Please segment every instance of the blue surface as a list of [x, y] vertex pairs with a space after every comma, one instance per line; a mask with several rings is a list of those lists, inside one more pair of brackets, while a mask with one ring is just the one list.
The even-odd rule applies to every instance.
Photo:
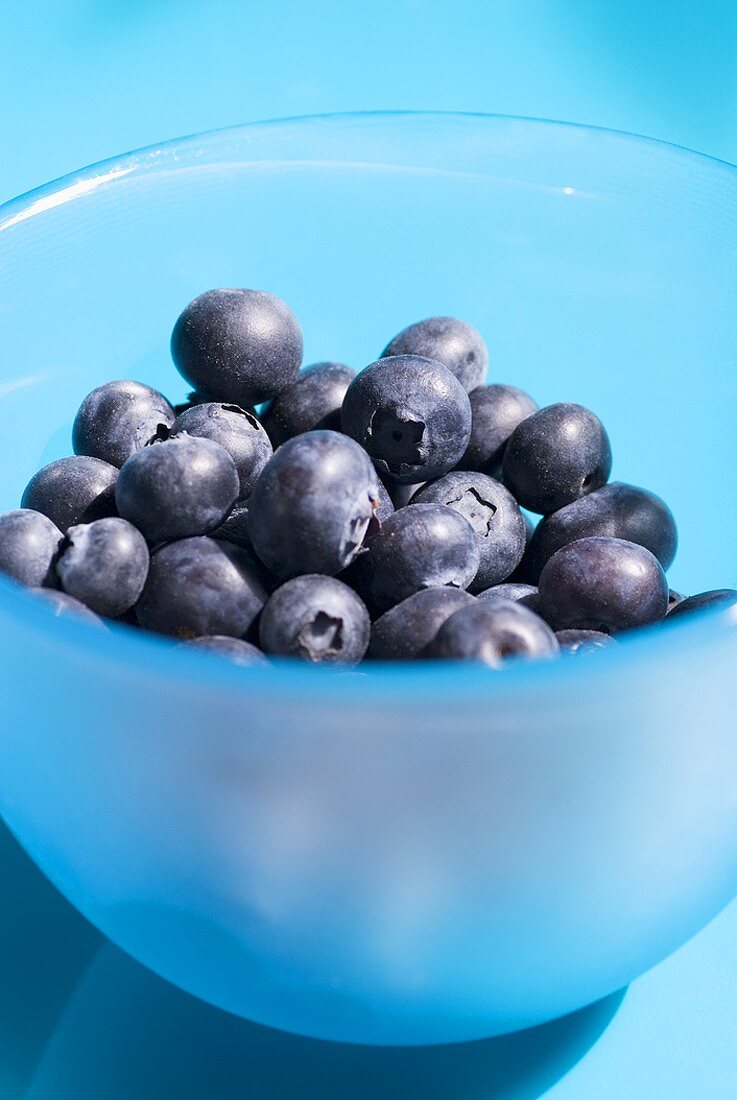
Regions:
[[[447, 3], [292, 4], [253, 5], [236, 2], [73, 0], [29, 4], [7, 0], [0, 46], [0, 199], [88, 162], [164, 137], [258, 117], [364, 107], [464, 108], [569, 118], [652, 134], [737, 160], [737, 67], [734, 63], [737, 10], [729, 0], [710, 3], [627, 0], [617, 5], [591, 4], [589, 0], [529, 0], [459, 3], [450, 22]], [[733, 1095], [737, 1066], [733, 1037], [737, 1020], [737, 911], [734, 906], [683, 950], [633, 987], [600, 1042], [550, 1094], [561, 1100], [625, 1097], [719, 1098]], [[8, 1081], [29, 1075], [98, 938], [45, 885], [17, 852], [3, 861], [2, 958], [2, 1034], [2, 1061]], [[90, 972], [97, 1015], [103, 1018], [132, 994], [142, 1005], [164, 1005], [172, 1017], [172, 1034], [185, 1038], [200, 1069], [192, 1078], [190, 1095], [205, 1095], [206, 1083], [231, 1034], [215, 1013], [204, 1043], [177, 1021], [195, 1009], [172, 1006], [167, 989], [107, 948]], [[96, 1068], [92, 1034], [80, 1028], [74, 1048], [53, 1043], [36, 1085], [46, 1097], [60, 1098], [62, 1077]], [[153, 1081], [181, 1060], [180, 1050], [163, 1042], [140, 1060], [128, 1047], [118, 1052], [139, 1082]], [[468, 1096], [532, 1096], [522, 1085], [483, 1089], [475, 1080]], [[238, 1064], [232, 1073], [232, 1092], [249, 1067]], [[465, 1062], [456, 1063], [461, 1100]], [[320, 1075], [320, 1055], [315, 1053], [311, 1071]], [[15, 852], [4, 836], [3, 852]]]
[[737, 1066], [734, 1026], [737, 1015], [737, 967], [733, 957], [737, 936], [736, 903], [676, 954], [633, 985], [621, 1002], [619, 995], [574, 1017], [517, 1036], [456, 1047], [414, 1051], [375, 1051], [302, 1040], [242, 1022], [178, 991], [111, 947], [58, 896], [5, 831], [0, 836], [0, 876], [12, 885], [0, 914], [0, 1091], [6, 1100], [122, 1100], [175, 1097], [179, 1100], [235, 1100], [247, 1095], [259, 1100], [361, 1100], [414, 1096], [427, 1100], [530, 1100], [545, 1095], [554, 1100], [726, 1100], [734, 1095]]

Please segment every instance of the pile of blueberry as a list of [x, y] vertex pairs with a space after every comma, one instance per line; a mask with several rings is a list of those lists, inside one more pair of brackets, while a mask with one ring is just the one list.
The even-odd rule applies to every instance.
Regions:
[[[337, 362], [320, 362], [301, 371], [302, 334], [290, 309], [274, 295], [252, 290], [213, 290], [190, 302], [175, 324], [171, 344], [174, 363], [193, 389], [186, 404], [174, 407], [156, 390], [132, 381], [111, 381], [84, 399], [72, 427], [74, 456], [52, 462], [35, 474], [24, 491], [21, 508], [0, 516], [0, 570], [35, 591], [60, 613], [118, 620], [208, 648], [242, 665], [264, 662], [266, 654], [345, 664], [375, 659], [456, 658], [497, 666], [512, 656], [535, 657], [611, 645], [616, 634], [711, 604], [737, 602], [737, 591], [719, 590], [686, 599], [669, 590], [665, 574], [677, 550], [676, 522], [665, 503], [647, 490], [608, 481], [612, 461], [609, 439], [600, 419], [580, 405], [564, 403], [539, 409], [529, 395], [509, 385], [484, 385], [489, 355], [479, 332], [459, 320], [436, 316], [399, 332], [377, 360], [359, 374]], [[533, 531], [521, 509], [543, 516]]]

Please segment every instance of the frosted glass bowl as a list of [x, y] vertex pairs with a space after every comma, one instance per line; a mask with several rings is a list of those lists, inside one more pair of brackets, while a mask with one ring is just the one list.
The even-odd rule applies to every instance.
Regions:
[[[462, 667], [378, 667], [348, 675], [288, 665], [248, 671], [122, 628], [105, 633], [53, 617], [4, 581], [0, 585], [0, 808], [11, 829], [62, 892], [119, 946], [176, 984], [234, 1013], [303, 1034], [367, 1043], [414, 1044], [471, 1039], [533, 1025], [582, 1006], [625, 984], [684, 942], [737, 891], [737, 633], [731, 614], [714, 612], [630, 640], [594, 658], [509, 667], [503, 674]], [[527, 387], [540, 401], [577, 400], [602, 414], [613, 438], [616, 477], [647, 485], [668, 499], [682, 527], [674, 585], [690, 591], [735, 584], [737, 353], [737, 175], [731, 167], [667, 145], [580, 127], [482, 116], [371, 115], [306, 119], [251, 126], [175, 141], [82, 171], [0, 207], [0, 507], [12, 508], [36, 467], [69, 450], [69, 426], [83, 394], [106, 379], [127, 376], [151, 382], [178, 399], [186, 390], [168, 361], [168, 331], [182, 306], [205, 287], [235, 285], [265, 288], [286, 298], [304, 325], [307, 361], [329, 357], [364, 366], [404, 324], [434, 313], [458, 314], [489, 338], [492, 378]]]

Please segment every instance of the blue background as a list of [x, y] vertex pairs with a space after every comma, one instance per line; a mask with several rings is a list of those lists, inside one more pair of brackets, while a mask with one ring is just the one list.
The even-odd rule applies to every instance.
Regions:
[[[59, 2], [4, 0], [0, 47], [0, 200], [87, 163], [170, 136], [259, 118], [326, 111], [381, 108], [464, 109], [560, 118], [643, 132], [737, 161], [737, 5], [729, 0], [619, 0], [618, 5], [588, 0], [482, 0], [440, 3], [421, 0], [256, 4], [233, 0], [67, 0]], [[0, 836], [3, 903], [0, 907], [0, 1078], [4, 1096], [42, 1100], [160, 1096], [356, 1097], [406, 1095], [458, 1098], [551, 1096], [557, 1100], [729, 1097], [737, 1092], [737, 959], [737, 904], [626, 994], [575, 1017], [512, 1039], [413, 1054], [363, 1051], [283, 1037], [218, 1013], [161, 983], [107, 944], [58, 897], [4, 831]]]

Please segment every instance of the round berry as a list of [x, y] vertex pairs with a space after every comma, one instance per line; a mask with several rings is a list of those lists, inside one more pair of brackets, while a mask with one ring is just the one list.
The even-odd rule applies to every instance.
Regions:
[[182, 642], [182, 646], [194, 646], [228, 659], [234, 664], [241, 667], [250, 667], [254, 665], [267, 665], [268, 661], [262, 652], [255, 645], [239, 638], [223, 635], [213, 635], [209, 636], [203, 636]]
[[134, 453], [155, 440], [166, 438], [175, 418], [174, 410], [163, 395], [150, 387], [134, 381], [121, 380], [109, 382], [95, 389], [84, 399], [75, 419], [72, 432], [74, 454], [97, 457], [119, 468]]
[[38, 599], [49, 606], [55, 617], [60, 618], [70, 618], [74, 620], [80, 620], [96, 626], [105, 629], [104, 623], [95, 613], [80, 601], [64, 592], [47, 588], [32, 588], [28, 590]]
[[577, 654], [608, 647], [616, 643], [616, 639], [608, 634], [592, 630], [569, 629], [556, 631], [556, 637], [562, 652], [570, 654]]
[[380, 610], [385, 610], [424, 588], [445, 586], [466, 589], [478, 572], [480, 556], [476, 534], [468, 521], [453, 509], [437, 504], [419, 504], [397, 511], [387, 518], [376, 535], [370, 540], [368, 553], [359, 562], [370, 601]]
[[544, 517], [538, 524], [531, 539], [525, 558], [524, 571], [531, 581], [537, 580], [543, 567], [553, 554], [569, 543], [588, 536], [603, 536], [619, 538], [642, 545], [657, 557], [664, 569], [668, 569], [675, 557], [677, 546], [677, 530], [672, 512], [658, 496], [646, 490], [615, 481], [587, 495]]
[[368, 647], [371, 626], [368, 612], [360, 599], [350, 587], [333, 577], [311, 574], [293, 578], [282, 585], [271, 595], [264, 608], [259, 623], [260, 643], [266, 652], [274, 655], [296, 657], [314, 663], [356, 664], [362, 659]]
[[525, 601], [532, 597], [536, 597], [538, 593], [537, 587], [529, 584], [518, 582], [509, 582], [498, 584], [488, 588], [477, 594], [479, 599], [496, 599], [501, 598], [510, 599], [514, 601]]
[[234, 461], [240, 482], [239, 496], [242, 500], [249, 495], [259, 475], [273, 453], [273, 449], [269, 437], [255, 414], [238, 406], [208, 402], [199, 404], [181, 413], [176, 419], [170, 437], [175, 438], [182, 434], [209, 439], [223, 447]]
[[265, 409], [262, 416], [262, 422], [275, 448], [294, 436], [316, 429], [340, 430], [341, 412], [342, 403], [349, 385], [355, 376], [355, 371], [346, 365], [336, 362], [319, 362], [305, 368], [295, 378]]
[[414, 355], [403, 355], [382, 359], [370, 365], [356, 377], [347, 390], [342, 409], [342, 429], [365, 448], [382, 476], [399, 483], [416, 483], [441, 476], [456, 465], [465, 450], [470, 436], [471, 414], [468, 396], [460, 382], [447, 368], [432, 360]]
[[434, 587], [420, 590], [386, 612], [373, 623], [368, 654], [371, 658], [382, 660], [411, 660], [419, 657], [448, 617], [460, 608], [474, 602], [474, 597], [464, 590], [447, 587]]
[[136, 607], [137, 618], [143, 627], [161, 633], [184, 638], [195, 638], [205, 635], [231, 635], [238, 638], [244, 636], [263, 607], [266, 596], [251, 558], [246, 552], [230, 544], [202, 536], [171, 542], [152, 553], [147, 581]]
[[300, 367], [303, 349], [302, 333], [295, 317], [285, 303], [273, 295], [262, 291], [246, 289], [215, 289], [200, 295], [187, 306], [175, 324], [171, 341], [171, 350], [175, 365], [186, 381], [213, 401], [232, 402], [242, 407], [249, 407], [274, 397], [293, 381]]
[[116, 489], [117, 504], [120, 515], [135, 525], [151, 544], [208, 533], [223, 522], [239, 494], [239, 478], [233, 459], [223, 447], [209, 439], [183, 435], [144, 449], [131, 456], [121, 468]]
[[470, 392], [483, 383], [488, 369], [488, 352], [481, 334], [471, 325], [452, 317], [435, 316], [410, 325], [393, 338], [383, 352], [381, 358], [403, 355], [421, 356], [441, 363], [456, 376], [466, 391]]
[[119, 469], [103, 460], [88, 456], [72, 456], [56, 460], [43, 467], [31, 478], [22, 496], [22, 507], [38, 511], [50, 518], [62, 532], [79, 523], [87, 523], [116, 513], [115, 490]]
[[446, 504], [468, 520], [476, 534], [480, 555], [479, 570], [469, 587], [472, 592], [477, 592], [503, 581], [510, 575], [522, 559], [526, 545], [524, 520], [516, 501], [501, 483], [482, 473], [454, 471], [425, 486], [413, 496], [410, 507], [430, 503]]
[[567, 545], [553, 555], [542, 571], [539, 584], [540, 613], [556, 630], [581, 629], [612, 633], [657, 622], [665, 617], [668, 601], [668, 586], [662, 566], [650, 551], [632, 542], [610, 537], [587, 537]]
[[507, 599], [477, 601], [471, 606], [461, 608], [447, 619], [425, 651], [425, 656], [432, 658], [453, 659], [479, 662], [495, 669], [512, 657], [533, 658], [554, 655], [559, 647], [553, 631], [533, 612], [518, 602]]
[[458, 465], [465, 470], [476, 470], [496, 475], [500, 470], [506, 444], [512, 433], [521, 422], [537, 410], [537, 404], [527, 393], [511, 385], [493, 384], [476, 388], [469, 395], [472, 417], [471, 436], [466, 452]]
[[39, 512], [24, 508], [11, 511], [0, 515], [0, 572], [21, 584], [31, 587], [55, 586], [54, 563], [62, 538], [62, 533], [48, 517]]
[[730, 589], [717, 589], [697, 594], [681, 600], [676, 606], [671, 609], [668, 616], [669, 620], [691, 612], [721, 607], [726, 608], [737, 604], [737, 591]]
[[378, 478], [365, 452], [351, 439], [339, 433], [320, 430], [297, 436], [282, 445], [265, 467], [249, 499], [249, 531], [257, 554], [271, 571], [283, 578], [309, 573], [334, 575], [350, 564], [361, 548], [370, 522], [379, 504]]
[[77, 525], [69, 529], [62, 545], [56, 568], [63, 590], [102, 616], [114, 618], [122, 615], [136, 603], [143, 589], [148, 571], [149, 554], [145, 539], [134, 526], [122, 518], [108, 517], [83, 525]]
[[503, 459], [503, 474], [505, 483], [522, 507], [543, 514], [551, 513], [600, 488], [608, 479], [612, 461], [609, 440], [603, 425], [593, 413], [579, 405], [563, 403], [548, 406], [527, 417], [516, 427], [507, 443]]

